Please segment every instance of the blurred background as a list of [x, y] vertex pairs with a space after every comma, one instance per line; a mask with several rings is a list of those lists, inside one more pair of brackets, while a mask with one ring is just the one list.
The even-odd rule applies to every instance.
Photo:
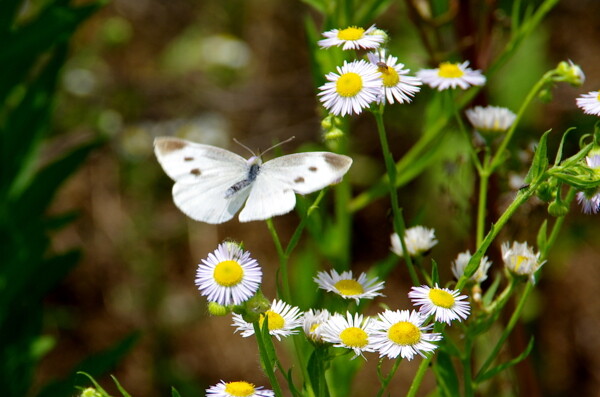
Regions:
[[[241, 224], [235, 219], [218, 227], [191, 221], [176, 209], [171, 199], [171, 183], [154, 158], [151, 145], [155, 136], [172, 135], [227, 148], [247, 156], [231, 139], [236, 138], [255, 150], [292, 136], [297, 138], [281, 150], [290, 152], [322, 142], [320, 124], [323, 113], [316, 99], [305, 26], [307, 18], [321, 26], [321, 17], [302, 2], [290, 0], [201, 1], [114, 0], [98, 10], [76, 30], [58, 81], [49, 133], [40, 152], [41, 162], [97, 136], [106, 137], [103, 144], [93, 149], [82, 167], [62, 186], [48, 210], [48, 215], [77, 211], [75, 222], [50, 234], [50, 251], [57, 253], [80, 247], [83, 254], [76, 267], [43, 298], [42, 331], [56, 340], [34, 373], [31, 396], [52, 380], [66, 376], [77, 363], [135, 333], [138, 341], [111, 372], [133, 396], [168, 396], [172, 385], [184, 396], [202, 395], [205, 388], [220, 381], [244, 379], [259, 385], [268, 385], [260, 370], [254, 339], [233, 335], [230, 317], [208, 317], [205, 300], [193, 285], [197, 264], [225, 238], [242, 241], [265, 270], [263, 292], [274, 298], [277, 255], [264, 223]], [[536, 342], [532, 356], [518, 368], [519, 377], [507, 377], [507, 383], [518, 382], [523, 396], [600, 396], [600, 308], [596, 297], [600, 280], [600, 242], [597, 216], [583, 216], [575, 204], [529, 303], [523, 323], [513, 335], [511, 358], [519, 354], [532, 334]], [[592, 130], [597, 117], [585, 116], [575, 105], [576, 96], [600, 88], [600, 19], [600, 2], [592, 0], [561, 1], [475, 101], [517, 109], [524, 96], [543, 73], [567, 58], [581, 66], [588, 78], [581, 89], [558, 84], [551, 103], [535, 102], [515, 137], [516, 151], [507, 169], [489, 187], [498, 195], [489, 205], [493, 220], [511, 200], [530, 162], [534, 144], [545, 130], [552, 128], [551, 157], [564, 130], [575, 125], [578, 129], [569, 143], [574, 154], [579, 136]], [[442, 280], [451, 280], [450, 264], [459, 252], [473, 248], [470, 208], [476, 203], [470, 186], [473, 177], [465, 156], [452, 150], [399, 192], [408, 225], [422, 224], [435, 229], [439, 243], [431, 253], [441, 268]], [[384, 196], [353, 215], [352, 270], [362, 271], [389, 255], [389, 200]], [[356, 195], [385, 172], [372, 117], [363, 115], [351, 119], [351, 152], [356, 162], [349, 176]], [[413, 71], [432, 65], [407, 14], [407, 2], [395, 2], [373, 23], [389, 32], [396, 54]], [[418, 137], [419, 120], [431, 91], [424, 89], [411, 105], [393, 106], [386, 114], [394, 154], [398, 159]], [[545, 206], [534, 200], [521, 209], [501, 238], [534, 243], [538, 227], [547, 215]], [[389, 306], [404, 308], [410, 282], [402, 265], [396, 268], [385, 291]], [[499, 47], [506, 41], [509, 19], [501, 10], [510, 8], [510, 1], [498, 2], [492, 39]], [[356, 396], [369, 395], [376, 381], [374, 355], [367, 363], [354, 388]], [[390, 389], [393, 395], [405, 394], [416, 364], [404, 362]], [[293, 213], [274, 219], [284, 242], [299, 222]], [[19, 12], [23, 21], [41, 10], [47, 1], [27, 1]], [[499, 240], [490, 253], [494, 272], [500, 272]], [[110, 378], [100, 377], [104, 389], [117, 394]], [[485, 56], [471, 62], [474, 66], [486, 68]], [[471, 5], [496, 3], [492, 1], [473, 1]], [[500, 49], [490, 45], [491, 56]]]

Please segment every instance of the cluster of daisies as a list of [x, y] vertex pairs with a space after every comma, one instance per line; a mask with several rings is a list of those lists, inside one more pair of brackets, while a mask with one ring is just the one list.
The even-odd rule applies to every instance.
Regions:
[[[325, 309], [317, 310], [311, 309], [305, 312], [281, 300], [273, 300], [267, 310], [260, 314], [258, 322], [261, 327], [266, 317], [270, 335], [278, 339], [299, 333], [301, 328], [309, 340], [316, 344], [325, 344], [348, 349], [357, 357], [369, 352], [378, 352], [380, 357], [413, 359], [416, 354], [423, 356], [437, 348], [436, 342], [442, 340], [442, 335], [432, 331], [435, 321], [449, 324], [454, 320], [462, 321], [470, 315], [470, 308], [466, 295], [459, 295], [459, 291], [455, 291], [435, 285], [434, 287], [425, 286], [413, 287], [408, 295], [418, 310], [386, 310], [375, 317], [370, 317], [355, 313], [331, 313]], [[256, 295], [260, 286], [262, 275], [258, 262], [234, 242], [224, 242], [198, 266], [196, 281], [199, 291], [211, 302], [231, 308], [247, 301]], [[383, 282], [362, 273], [356, 278], [350, 270], [340, 273], [333, 270], [318, 273], [314, 280], [319, 288], [336, 294], [341, 298], [357, 301], [382, 296]], [[250, 383], [239, 381], [227, 383], [223, 381], [207, 390], [207, 396], [231, 396], [244, 395], [271, 396], [272, 391], [256, 388]], [[241, 314], [233, 313], [233, 325], [243, 338], [254, 335], [254, 325], [246, 321]], [[242, 390], [256, 394], [240, 394]]]
[[382, 45], [387, 41], [387, 34], [373, 25], [367, 29], [353, 26], [343, 29], [334, 29], [323, 34], [326, 38], [318, 42], [321, 48], [340, 46], [345, 50], [368, 50], [367, 60], [361, 59], [350, 62], [345, 61], [343, 65], [337, 68], [337, 73], [331, 72], [324, 77], [329, 81], [319, 88], [320, 100], [328, 111], [335, 115], [357, 114], [374, 103], [407, 103], [419, 91], [423, 82], [439, 90], [459, 87], [464, 90], [473, 85], [483, 85], [486, 80], [481, 71], [469, 69], [469, 61], [458, 63], [444, 62], [435, 69], [424, 69], [419, 71], [416, 76], [409, 76], [410, 70], [405, 68], [403, 64], [398, 62], [398, 58], [387, 54]]
[[[501, 246], [502, 257], [506, 271], [515, 277], [526, 277], [533, 283], [535, 283], [535, 274], [543, 265], [546, 261], [540, 261], [540, 253], [535, 251], [525, 242], [514, 242], [511, 244], [505, 241]], [[420, 225], [406, 229], [404, 236], [404, 240], [407, 251], [410, 256], [414, 258], [419, 258], [429, 253], [437, 243], [434, 230]], [[457, 280], [463, 276], [466, 268], [472, 257], [471, 252], [467, 251], [460, 253], [452, 263], [452, 272]], [[475, 273], [470, 276], [470, 283], [479, 284], [486, 280], [488, 271], [492, 264], [488, 257], [484, 256], [480, 261], [479, 265]], [[397, 233], [393, 233], [390, 237], [391, 246], [390, 250], [399, 256], [403, 257], [403, 251], [400, 239]]]

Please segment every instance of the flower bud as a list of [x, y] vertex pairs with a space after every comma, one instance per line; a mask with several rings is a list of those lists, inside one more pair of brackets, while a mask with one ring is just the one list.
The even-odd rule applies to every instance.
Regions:
[[221, 305], [216, 302], [209, 302], [208, 305], [208, 310], [211, 316], [223, 316], [227, 315], [230, 311], [227, 306], [225, 306]]
[[84, 389], [80, 396], [81, 397], [102, 397], [102, 394], [100, 393], [95, 389], [90, 387], [91, 388], [88, 388]]
[[569, 60], [568, 63], [564, 61], [560, 62], [556, 69], [557, 75], [554, 81], [563, 81], [568, 83], [573, 86], [578, 87], [582, 85], [585, 80], [585, 76], [583, 72], [580, 67]]
[[548, 207], [548, 213], [553, 216], [556, 217], [565, 216], [569, 211], [569, 207], [563, 202], [558, 200], [554, 200]]

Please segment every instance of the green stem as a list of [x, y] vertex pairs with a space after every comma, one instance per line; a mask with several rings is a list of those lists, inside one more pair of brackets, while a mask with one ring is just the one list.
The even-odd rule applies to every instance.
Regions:
[[407, 397], [415, 397], [420, 387], [420, 385], [433, 357], [433, 354], [427, 358], [423, 359], [413, 379], [413, 381], [406, 396]]
[[292, 304], [288, 273], [288, 262], [280, 240], [271, 218], [266, 220], [267, 227], [270, 233], [274, 242], [279, 259], [280, 265], [279, 270], [281, 277], [280, 276], [281, 288], [278, 283], [277, 289], [280, 296], [286, 303]]
[[[487, 192], [489, 179], [490, 175], [486, 169], [484, 170], [481, 170], [479, 174], [480, 178], [479, 190], [478, 207], [477, 215], [476, 234], [476, 246], [479, 247], [483, 240], [484, 233], [485, 229], [486, 209], [487, 203]], [[489, 161], [489, 151], [486, 150], [486, 157], [484, 161], [485, 166], [487, 169], [487, 165]]]
[[478, 268], [479, 262], [489, 247], [500, 231], [505, 225], [519, 207], [529, 199], [535, 192], [540, 183], [539, 181], [534, 183], [527, 188], [518, 192], [515, 199], [500, 217], [496, 223], [491, 226], [490, 230], [473, 256], [466, 267], [463, 275], [458, 281], [455, 288], [461, 290]]
[[511, 125], [499, 147], [491, 161], [488, 169], [491, 174], [504, 160], [504, 153], [516, 130], [516, 128], [527, 108], [540, 91], [547, 83], [551, 81], [555, 70], [552, 70], [545, 73], [542, 77], [532, 88], [523, 102], [512, 125]]
[[258, 321], [254, 321], [253, 325], [258, 347], [262, 366], [269, 380], [274, 392], [276, 397], [283, 397], [282, 391], [274, 372], [273, 366], [271, 365], [272, 359], [269, 355], [265, 343], [263, 339], [263, 334], [260, 326]]
[[415, 270], [410, 256], [408, 252], [404, 238], [406, 228], [402, 214], [398, 204], [398, 198], [396, 184], [396, 165], [390, 151], [384, 124], [383, 119], [383, 103], [378, 110], [372, 112], [375, 118], [382, 151], [389, 179], [388, 183], [393, 215], [393, 221], [394, 229], [400, 238], [401, 244], [403, 251], [404, 257], [413, 285], [419, 285], [419, 279]]
[[500, 338], [484, 363], [476, 376], [476, 380], [480, 378], [486, 371], [493, 361], [497, 358], [498, 354], [504, 343], [512, 331], [520, 317], [524, 306], [528, 296], [533, 289], [533, 285], [531, 282], [527, 282], [525, 289], [513, 313]]
[[381, 387], [377, 394], [377, 397], [381, 397], [387, 388], [391, 380], [395, 374], [402, 360], [402, 356], [399, 356], [394, 363], [387, 376], [383, 380], [380, 376]]

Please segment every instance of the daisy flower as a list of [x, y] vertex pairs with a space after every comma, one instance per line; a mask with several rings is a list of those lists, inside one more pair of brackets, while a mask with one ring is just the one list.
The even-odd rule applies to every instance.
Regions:
[[[586, 191], [581, 191], [577, 193], [577, 199], [579, 203], [582, 207], [582, 211], [586, 214], [597, 213], [600, 209], [600, 193], [597, 188]], [[586, 162], [589, 168], [591, 168], [600, 178], [600, 155], [596, 154], [591, 156], [586, 156]]]
[[535, 283], [534, 273], [546, 262], [539, 262], [540, 253], [534, 253], [533, 249], [528, 247], [528, 243], [513, 242], [512, 247], [506, 242], [501, 245], [502, 257], [506, 268], [513, 274], [519, 276], [529, 276], [530, 282]]
[[[461, 278], [464, 273], [464, 271], [470, 260], [472, 256], [468, 249], [466, 252], [460, 253], [456, 259], [452, 264], [452, 272], [457, 280]], [[470, 278], [470, 280], [478, 284], [479, 284], [487, 279], [487, 274], [489, 267], [490, 269], [491, 263], [486, 255], [480, 261], [479, 267], [476, 271]]]
[[369, 61], [376, 66], [381, 75], [382, 85], [382, 92], [379, 97], [378, 101], [383, 102], [387, 100], [387, 103], [393, 104], [395, 100], [400, 103], [410, 102], [415, 93], [419, 92], [422, 82], [416, 77], [406, 76], [411, 70], [405, 69], [403, 63], [397, 63], [397, 58], [390, 55], [386, 58], [383, 50], [367, 54]]
[[582, 95], [576, 99], [577, 106], [582, 109], [584, 113], [593, 115], [600, 116], [600, 91], [594, 91]]
[[351, 313], [347, 312], [345, 317], [337, 313], [330, 317], [328, 321], [321, 325], [319, 332], [323, 341], [331, 343], [336, 347], [340, 347], [354, 350], [355, 358], [360, 355], [362, 356], [364, 352], [373, 352], [374, 348], [371, 341], [371, 337], [373, 321], [368, 318], [364, 320], [363, 316], [357, 313], [353, 317]]
[[481, 107], [482, 106], [477, 106], [474, 108], [466, 110], [466, 116], [475, 129], [482, 134], [493, 136], [506, 131], [511, 127], [516, 118], [516, 114], [506, 108], [493, 106]]
[[[411, 228], [406, 229], [404, 239], [409, 255], [413, 256], [417, 256], [427, 252], [439, 242], [435, 238], [435, 233], [434, 229], [429, 229], [422, 226], [416, 226]], [[393, 233], [390, 238], [391, 242], [391, 251], [399, 256], [403, 256], [403, 251], [400, 239], [397, 233]]]
[[344, 116], [347, 114], [358, 114], [372, 103], [376, 101], [381, 89], [381, 79], [377, 67], [363, 60], [347, 63], [345, 60], [343, 67], [337, 67], [338, 74], [332, 72], [324, 77], [330, 81], [319, 87], [320, 92], [318, 93], [319, 99], [327, 110], [337, 116]]
[[[283, 337], [298, 333], [297, 328], [303, 324], [303, 318], [299, 308], [290, 305], [282, 301], [274, 300], [270, 309], [260, 315], [259, 325], [262, 326], [265, 316], [268, 317], [268, 322], [269, 334], [276, 337], [279, 341]], [[253, 324], [245, 321], [240, 314], [233, 314], [233, 326], [237, 327], [235, 332], [241, 331], [242, 337], [248, 337], [254, 335], [254, 329]]]
[[485, 84], [486, 78], [482, 74], [480, 70], [473, 70], [467, 66], [470, 62], [466, 61], [462, 63], [455, 63], [445, 62], [441, 63], [437, 69], [423, 69], [416, 73], [418, 77], [432, 88], [436, 88], [440, 91], [450, 88], [454, 88], [459, 87], [464, 90], [473, 85], [481, 86]]
[[262, 272], [259, 265], [255, 259], [250, 258], [250, 252], [245, 252], [238, 244], [231, 242], [226, 242], [219, 245], [215, 251], [209, 254], [207, 259], [203, 259], [197, 270], [195, 282], [202, 296], [206, 296], [208, 300], [224, 306], [231, 305], [238, 305], [253, 296], [257, 291], [260, 285], [262, 277]]
[[265, 389], [261, 386], [257, 387], [251, 383], [243, 381], [225, 382], [221, 380], [221, 382], [206, 389], [206, 397], [273, 397], [275, 393], [271, 390]]
[[330, 273], [324, 272], [318, 272], [317, 276], [313, 278], [320, 288], [337, 294], [346, 299], [353, 299], [358, 303], [360, 299], [371, 299], [382, 294], [377, 292], [384, 288], [384, 282], [378, 282], [377, 277], [367, 280], [366, 273], [361, 273], [357, 280], [353, 279], [352, 271], [346, 271], [339, 274], [333, 268]]
[[324, 323], [328, 321], [331, 315], [326, 309], [320, 310], [313, 310], [311, 309], [304, 313], [303, 322], [303, 328], [304, 332], [309, 339], [314, 342], [323, 342], [320, 331], [321, 327]]
[[379, 315], [379, 320], [376, 320], [374, 326], [375, 330], [372, 334], [372, 339], [375, 350], [379, 352], [380, 357], [386, 356], [391, 359], [401, 356], [411, 361], [416, 353], [425, 358], [425, 353], [434, 351], [437, 347], [433, 342], [441, 340], [443, 336], [439, 333], [433, 333], [429, 332], [434, 325], [422, 326], [427, 318], [420, 315], [417, 311], [401, 310], [393, 311], [387, 310]]
[[334, 29], [323, 33], [322, 35], [326, 38], [319, 41], [318, 43], [321, 48], [329, 48], [335, 46], [342, 46], [343, 50], [374, 49], [379, 47], [385, 40], [385, 35], [380, 33], [376, 28], [374, 24], [366, 30], [364, 28], [353, 26], [348, 27], [344, 29]]
[[470, 311], [470, 307], [468, 302], [464, 301], [468, 297], [465, 295], [459, 295], [459, 290], [452, 290], [445, 288], [441, 288], [436, 284], [433, 288], [425, 285], [420, 287], [412, 287], [408, 295], [414, 306], [420, 306], [419, 310], [421, 315], [427, 317], [430, 315], [435, 315], [435, 321], [442, 322], [449, 324], [454, 320], [466, 319], [469, 315]]

